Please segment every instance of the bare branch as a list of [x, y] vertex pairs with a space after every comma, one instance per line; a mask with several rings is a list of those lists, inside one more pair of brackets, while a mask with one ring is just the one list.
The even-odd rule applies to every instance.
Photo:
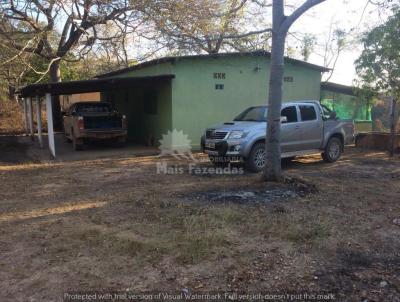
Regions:
[[293, 23], [302, 15], [308, 10], [313, 7], [327, 0], [307, 0], [289, 16], [286, 17], [280, 28], [283, 32], [287, 32]]

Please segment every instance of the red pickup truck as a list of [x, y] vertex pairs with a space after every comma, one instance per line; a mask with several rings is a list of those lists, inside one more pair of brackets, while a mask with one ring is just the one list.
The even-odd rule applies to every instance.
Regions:
[[73, 143], [73, 150], [81, 150], [85, 142], [91, 140], [107, 140], [114, 139], [120, 144], [126, 143], [127, 133], [127, 123], [126, 116], [120, 114], [114, 109], [110, 103], [104, 102], [79, 102], [71, 105], [64, 115], [63, 121], [65, 137]]

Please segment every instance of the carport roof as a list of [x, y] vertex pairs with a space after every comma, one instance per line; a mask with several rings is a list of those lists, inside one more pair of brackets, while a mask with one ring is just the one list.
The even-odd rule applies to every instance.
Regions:
[[321, 89], [329, 91], [334, 92], [355, 96], [355, 87], [343, 85], [331, 82], [324, 82], [322, 83], [321, 84]]
[[20, 89], [19, 93], [21, 97], [25, 97], [40, 96], [49, 93], [53, 95], [65, 95], [92, 92], [107, 91], [117, 89], [127, 88], [146, 83], [154, 83], [169, 80], [175, 77], [172, 73], [163, 75], [140, 77], [114, 78], [110, 78], [96, 79], [73, 81], [54, 83], [48, 83], [28, 85]]

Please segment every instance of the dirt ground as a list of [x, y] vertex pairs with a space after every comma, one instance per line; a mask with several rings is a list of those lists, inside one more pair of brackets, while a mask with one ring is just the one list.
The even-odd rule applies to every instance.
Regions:
[[[189, 173], [185, 163], [174, 160], [165, 162], [176, 174], [157, 174], [162, 159], [155, 157], [130, 157], [46, 163], [0, 164], [0, 301], [62, 301], [66, 291], [106, 290], [127, 291], [135, 293], [152, 292], [229, 292], [236, 291], [250, 293], [332, 293], [337, 301], [400, 301], [400, 159], [390, 159], [383, 153], [367, 152], [349, 148], [339, 162], [332, 164], [322, 163], [320, 156], [303, 157], [284, 164], [285, 173], [290, 179], [284, 184], [261, 183], [257, 174], [220, 175]], [[199, 163], [197, 167], [210, 168], [209, 163]], [[200, 161], [205, 158], [196, 154], [196, 159]]]

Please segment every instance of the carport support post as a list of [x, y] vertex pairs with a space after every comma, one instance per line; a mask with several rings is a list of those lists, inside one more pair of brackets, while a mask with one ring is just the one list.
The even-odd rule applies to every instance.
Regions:
[[37, 122], [37, 126], [38, 136], [40, 148], [43, 148], [43, 144], [42, 127], [41, 109], [41, 101], [39, 96], [36, 96], [36, 108]]
[[32, 99], [30, 96], [28, 99], [28, 107], [29, 127], [31, 139], [33, 142], [34, 138], [34, 133], [33, 116], [33, 108]]
[[54, 158], [56, 157], [55, 148], [54, 134], [53, 125], [53, 121], [52, 102], [51, 93], [46, 93], [45, 97], [46, 101], [46, 107], [47, 123], [48, 133], [49, 149], [52, 156]]
[[25, 130], [27, 136], [29, 133], [28, 117], [27, 106], [27, 98], [23, 98], [23, 104], [24, 114]]

